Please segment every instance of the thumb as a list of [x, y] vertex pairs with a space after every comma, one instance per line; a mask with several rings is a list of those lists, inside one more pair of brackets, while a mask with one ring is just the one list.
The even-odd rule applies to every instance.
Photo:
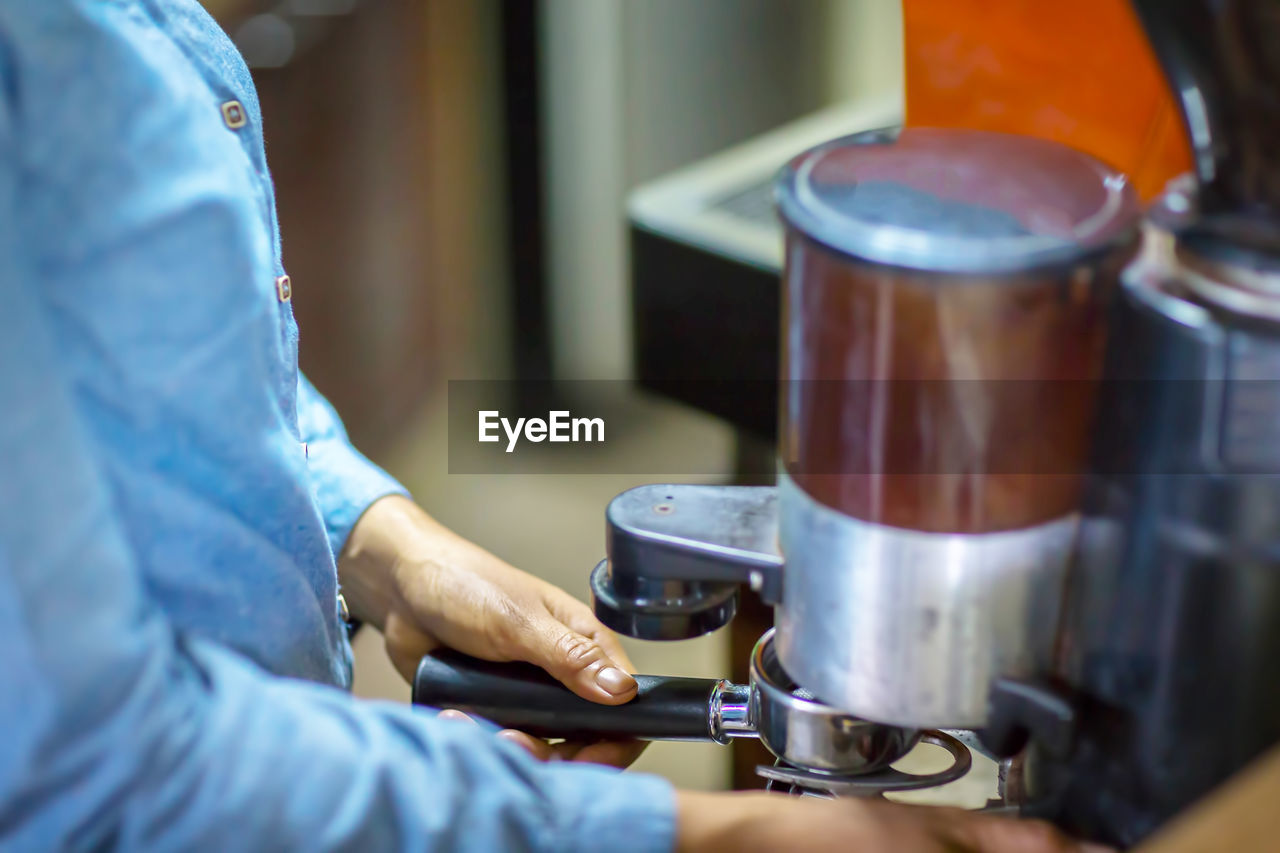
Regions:
[[529, 662], [541, 667], [576, 694], [591, 701], [612, 705], [622, 704], [633, 699], [637, 691], [636, 681], [623, 667], [613, 660], [595, 640], [575, 631], [549, 615], [531, 626], [523, 657]]

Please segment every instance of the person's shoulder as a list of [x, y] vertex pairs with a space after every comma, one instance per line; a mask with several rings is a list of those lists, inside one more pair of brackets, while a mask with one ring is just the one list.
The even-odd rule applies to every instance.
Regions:
[[162, 24], [165, 18], [163, 5], [135, 0], [0, 0], [0, 97], [6, 98], [11, 130], [23, 148], [28, 166], [73, 174], [83, 162], [109, 156], [136, 135], [156, 125], [146, 117], [160, 116], [192, 94], [189, 65]]
[[0, 33], [8, 37], [40, 38], [47, 39], [57, 36], [60, 28], [78, 22], [88, 23], [106, 19], [114, 11], [127, 11], [130, 4], [125, 0], [0, 0]]
[[118, 40], [120, 32], [142, 17], [137, 5], [118, 0], [0, 0], [0, 74], [10, 97], [17, 97], [33, 83], [41, 83], [47, 78], [64, 86], [75, 82], [74, 73], [92, 62], [105, 44]]

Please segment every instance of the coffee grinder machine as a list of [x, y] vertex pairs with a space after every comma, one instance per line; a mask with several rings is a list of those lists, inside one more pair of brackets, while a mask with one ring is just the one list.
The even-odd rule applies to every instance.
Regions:
[[[818, 146], [790, 162], [777, 182], [779, 209], [787, 227], [781, 438], [778, 487], [644, 486], [617, 496], [607, 509], [607, 552], [589, 579], [595, 612], [606, 625], [631, 637], [677, 641], [720, 628], [732, 618], [744, 586], [775, 607], [776, 627], [756, 645], [748, 684], [641, 676], [640, 696], [620, 707], [592, 706], [527, 667], [475, 663], [447, 654], [424, 659], [414, 694], [420, 703], [458, 707], [535, 734], [567, 737], [760, 738], [780, 762], [760, 770], [769, 780], [812, 792], [850, 793], [923, 787], [952, 779], [968, 768], [969, 752], [955, 732], [986, 725], [989, 693], [998, 676], [1030, 678], [1049, 665], [1062, 585], [1072, 545], [1103, 351], [1106, 303], [1138, 240], [1139, 202], [1124, 177], [1085, 154], [1044, 139], [974, 131], [911, 128], [867, 132]], [[923, 739], [951, 751], [952, 768], [921, 778], [888, 767]]]
[[[595, 613], [627, 636], [676, 641], [726, 625], [745, 587], [775, 606], [776, 624], [753, 653], [750, 683], [640, 676], [639, 697], [620, 708], [590, 705], [527, 666], [482, 663], [445, 653], [422, 661], [414, 701], [462, 708], [544, 737], [760, 738], [780, 761], [761, 775], [803, 793], [862, 794], [939, 784], [967, 770], [966, 743], [1017, 761], [1019, 783], [1004, 790], [1009, 805], [1085, 837], [1123, 845], [1138, 841], [1280, 738], [1280, 535], [1280, 172], [1274, 167], [1279, 70], [1280, 3], [1152, 0], [1135, 4], [1182, 99], [1197, 158], [1199, 192], [1165, 203], [1171, 250], [1136, 264], [1140, 210], [1126, 179], [1088, 156], [1052, 142], [998, 134], [918, 128], [872, 132], [828, 143], [795, 158], [778, 178], [778, 208], [787, 228], [778, 487], [644, 486], [619, 495], [607, 508], [607, 558], [590, 575]], [[922, 778], [888, 767], [923, 738], [951, 751], [951, 768]]]

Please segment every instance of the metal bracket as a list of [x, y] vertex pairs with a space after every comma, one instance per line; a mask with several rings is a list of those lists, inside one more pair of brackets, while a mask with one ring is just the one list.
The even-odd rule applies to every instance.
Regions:
[[953, 763], [943, 771], [927, 774], [911, 774], [891, 768], [860, 775], [844, 776], [816, 772], [782, 764], [772, 766], [757, 766], [756, 772], [772, 784], [785, 784], [804, 791], [818, 791], [834, 796], [876, 797], [888, 792], [915, 790], [939, 786], [959, 779], [969, 771], [972, 761], [969, 749], [954, 736], [942, 731], [932, 730], [923, 733], [919, 742], [943, 747], [950, 755]]

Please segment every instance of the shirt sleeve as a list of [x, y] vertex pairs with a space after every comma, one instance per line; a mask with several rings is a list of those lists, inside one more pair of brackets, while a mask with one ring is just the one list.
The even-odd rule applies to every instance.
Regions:
[[377, 499], [392, 494], [409, 495], [404, 487], [388, 474], [365, 457], [351, 444], [337, 412], [303, 375], [299, 373], [298, 403], [298, 418], [302, 441], [307, 444], [307, 455], [312, 485], [320, 507], [333, 553], [339, 555], [352, 529], [365, 510]]
[[[0, 512], [0, 648], [4, 651], [0, 709], [0, 843], [5, 849], [434, 850], [658, 851], [672, 847], [674, 795], [660, 779], [583, 766], [540, 764], [474, 726], [443, 721], [405, 706], [361, 702], [335, 689], [269, 676], [221, 646], [177, 631], [149, 594], [88, 433], [80, 420], [33, 275], [25, 272], [16, 219], [14, 159], [6, 152], [4, 116], [0, 114]], [[324, 469], [329, 498], [351, 476], [351, 507], [391, 484], [350, 456]], [[344, 454], [335, 424], [330, 424], [335, 458]], [[337, 528], [355, 510], [333, 509]]]

